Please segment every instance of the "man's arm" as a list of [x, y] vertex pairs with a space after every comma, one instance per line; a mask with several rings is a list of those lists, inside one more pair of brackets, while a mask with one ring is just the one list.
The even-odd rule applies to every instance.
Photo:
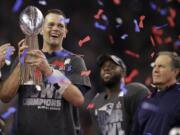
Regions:
[[19, 87], [20, 73], [20, 64], [17, 64], [17, 65], [13, 71], [12, 72], [7, 79], [2, 82], [0, 90], [0, 99], [4, 102], [6, 103], [10, 101], [16, 94]]
[[79, 89], [74, 85], [71, 82], [68, 78], [59, 71], [55, 69], [52, 69], [49, 64], [46, 58], [43, 53], [39, 50], [33, 50], [29, 52], [28, 51], [28, 55], [32, 55], [37, 58], [35, 59], [26, 60], [26, 63], [30, 65], [30, 66], [34, 66], [38, 68], [47, 78], [49, 83], [54, 85], [54, 86], [61, 95], [68, 101], [75, 106], [80, 107], [84, 102], [84, 98], [82, 94]]
[[83, 105], [84, 101], [84, 98], [81, 92], [77, 86], [73, 85], [69, 79], [62, 73], [61, 72], [61, 71], [54, 69], [53, 68], [52, 72], [47, 70], [45, 74], [49, 83], [54, 85], [55, 89], [56, 88], [60, 95], [61, 95], [69, 102], [75, 106], [79, 107]]
[[84, 102], [84, 98], [81, 92], [80, 91], [75, 85], [71, 84], [66, 88], [66, 89], [62, 95], [64, 98], [72, 104], [77, 107], [81, 107], [82, 106]]

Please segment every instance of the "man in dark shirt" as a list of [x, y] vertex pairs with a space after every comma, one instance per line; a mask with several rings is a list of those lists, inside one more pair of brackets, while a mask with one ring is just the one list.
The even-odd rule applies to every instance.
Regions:
[[[24, 61], [31, 66], [37, 67], [43, 74], [44, 80], [45, 88], [38, 92], [34, 85], [19, 85], [20, 79], [19, 75], [20, 71], [20, 63], [18, 62], [14, 69], [4, 83], [1, 89], [0, 94], [1, 101], [8, 102], [18, 93], [18, 102], [17, 115], [15, 123], [14, 134], [19, 135], [76, 135], [74, 119], [73, 114], [73, 109], [72, 105], [79, 107], [83, 105], [84, 98], [80, 90], [86, 91], [90, 86], [90, 82], [89, 77], [85, 76], [81, 76], [81, 72], [87, 70], [84, 62], [82, 58], [64, 49], [62, 46], [63, 39], [66, 37], [67, 31], [65, 20], [65, 16], [63, 12], [56, 9], [52, 9], [46, 14], [45, 19], [42, 30], [43, 42], [43, 46], [42, 51], [38, 50], [33, 50], [27, 53], [35, 58], [28, 60]], [[23, 40], [19, 44], [19, 56], [28, 47]]]
[[154, 64], [152, 73], [153, 83], [154, 84], [156, 88], [153, 92], [151, 96], [144, 100], [139, 107], [136, 113], [134, 122], [133, 126], [132, 135], [168, 135], [170, 130], [175, 127], [180, 127], [180, 84], [177, 83], [177, 81], [176, 77], [179, 75], [180, 71], [180, 58], [176, 53], [170, 52], [160, 52], [157, 57]]
[[[85, 135], [128, 135], [131, 128], [132, 120], [135, 111], [138, 104], [144, 97], [148, 95], [148, 89], [143, 85], [139, 83], [132, 83], [126, 86], [124, 84], [124, 79], [126, 72], [126, 67], [123, 61], [118, 57], [114, 55], [110, 55], [106, 54], [101, 56], [98, 59], [98, 64], [100, 68], [100, 76], [104, 89], [102, 93], [98, 93], [94, 91], [89, 91], [85, 96], [84, 113], [84, 119], [81, 119], [81, 121], [84, 132]], [[87, 101], [91, 98], [94, 97], [93, 100]], [[91, 114], [92, 118], [91, 118], [87, 116]]]

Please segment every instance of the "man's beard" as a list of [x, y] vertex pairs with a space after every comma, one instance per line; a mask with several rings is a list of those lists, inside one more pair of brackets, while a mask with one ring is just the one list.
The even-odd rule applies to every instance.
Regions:
[[110, 80], [106, 81], [104, 81], [101, 77], [101, 81], [104, 86], [110, 89], [114, 88], [116, 86], [120, 83], [121, 79], [121, 75], [114, 75]]

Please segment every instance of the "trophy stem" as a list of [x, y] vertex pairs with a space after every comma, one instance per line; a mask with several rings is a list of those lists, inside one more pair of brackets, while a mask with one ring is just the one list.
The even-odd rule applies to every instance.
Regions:
[[[21, 64], [21, 84], [24, 85], [37, 85], [43, 87], [43, 83], [42, 74], [40, 70], [38, 68], [34, 67], [30, 67], [28, 64], [24, 63], [25, 64]], [[29, 47], [28, 46], [28, 51], [35, 50], [39, 49], [38, 43], [38, 39], [37, 35], [33, 35], [29, 36], [28, 37], [27, 34], [25, 39], [26, 43]], [[24, 60], [29, 59], [27, 60], [36, 59], [36, 57], [31, 56], [33, 57], [28, 56], [28, 57], [26, 56]]]

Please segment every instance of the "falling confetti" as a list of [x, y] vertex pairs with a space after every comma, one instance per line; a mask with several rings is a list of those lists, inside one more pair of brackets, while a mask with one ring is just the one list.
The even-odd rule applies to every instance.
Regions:
[[90, 103], [89, 105], [88, 103], [87, 110], [92, 109], [94, 108], [94, 104], [92, 103]]
[[97, 1], [99, 5], [103, 6], [104, 5], [102, 1], [103, 0], [99, 0]]
[[125, 40], [126, 38], [127, 40], [128, 34], [123, 34], [121, 37], [121, 39]]
[[150, 36], [150, 40], [153, 46], [155, 46], [155, 42], [152, 36]]
[[168, 16], [167, 19], [169, 26], [173, 28], [174, 26], [175, 28], [175, 23], [173, 18], [170, 16]]
[[1, 115], [1, 119], [2, 118], [5, 120], [9, 118], [11, 114], [15, 113], [16, 112], [16, 108], [14, 107], [9, 107], [7, 112], [6, 112]]
[[135, 58], [140, 58], [139, 54], [133, 52], [129, 50], [126, 50], [125, 53]]
[[133, 69], [129, 75], [129, 77], [128, 75], [125, 79], [125, 82], [128, 83], [132, 82], [133, 78], [137, 76], [139, 73], [140, 72], [136, 69]]
[[12, 10], [14, 11], [12, 12], [16, 12], [14, 13], [18, 12], [23, 3], [23, 0], [16, 0], [15, 4], [14, 5]]
[[24, 65], [24, 61], [26, 56], [27, 56], [27, 51], [29, 50], [25, 49], [22, 54], [20, 58], [19, 59], [20, 63]]
[[160, 9], [160, 11], [159, 11], [162, 16], [163, 16], [167, 15], [167, 11], [168, 13], [167, 9]]
[[133, 20], [135, 21], [133, 21], [135, 25], [135, 32], [140, 32], [140, 29], [138, 23], [136, 19]]
[[60, 21], [61, 22], [65, 24], [69, 24], [70, 22], [70, 18], [61, 18]]
[[94, 15], [94, 18], [98, 20], [98, 18], [99, 20], [101, 16], [104, 11], [103, 9], [99, 9], [96, 15]]
[[46, 6], [47, 4], [48, 3], [44, 0], [39, 0], [38, 4], [39, 3], [41, 5]]
[[94, 25], [96, 28], [100, 29], [105, 31], [107, 28], [106, 26], [102, 25], [97, 22], [95, 22]]
[[84, 45], [86, 43], [91, 40], [91, 37], [89, 36], [87, 36], [83, 39], [78, 41], [80, 42], [78, 43], [80, 47]]
[[119, 5], [121, 4], [121, 0], [113, 0], [114, 4]]
[[162, 24], [164, 25], [156, 26], [152, 26], [156, 29], [160, 29], [168, 26], [168, 24]]
[[55, 56], [66, 57], [70, 56], [70, 53], [69, 53], [65, 51], [61, 50], [59, 51], [60, 50], [53, 52], [57, 55]]
[[157, 5], [151, 1], [150, 3], [150, 7], [154, 10], [157, 10]]
[[91, 70], [85, 70], [87, 71], [82, 71], [81, 74], [81, 76], [89, 76], [91, 72]]
[[139, 28], [143, 28], [144, 26], [143, 22], [145, 18], [145, 16], [143, 15], [141, 16], [140, 17]]
[[165, 38], [164, 41], [165, 44], [168, 44], [172, 42], [172, 37], [169, 36]]
[[113, 43], [114, 45], [114, 40], [112, 35], [109, 35], [109, 39], [112, 45]]

